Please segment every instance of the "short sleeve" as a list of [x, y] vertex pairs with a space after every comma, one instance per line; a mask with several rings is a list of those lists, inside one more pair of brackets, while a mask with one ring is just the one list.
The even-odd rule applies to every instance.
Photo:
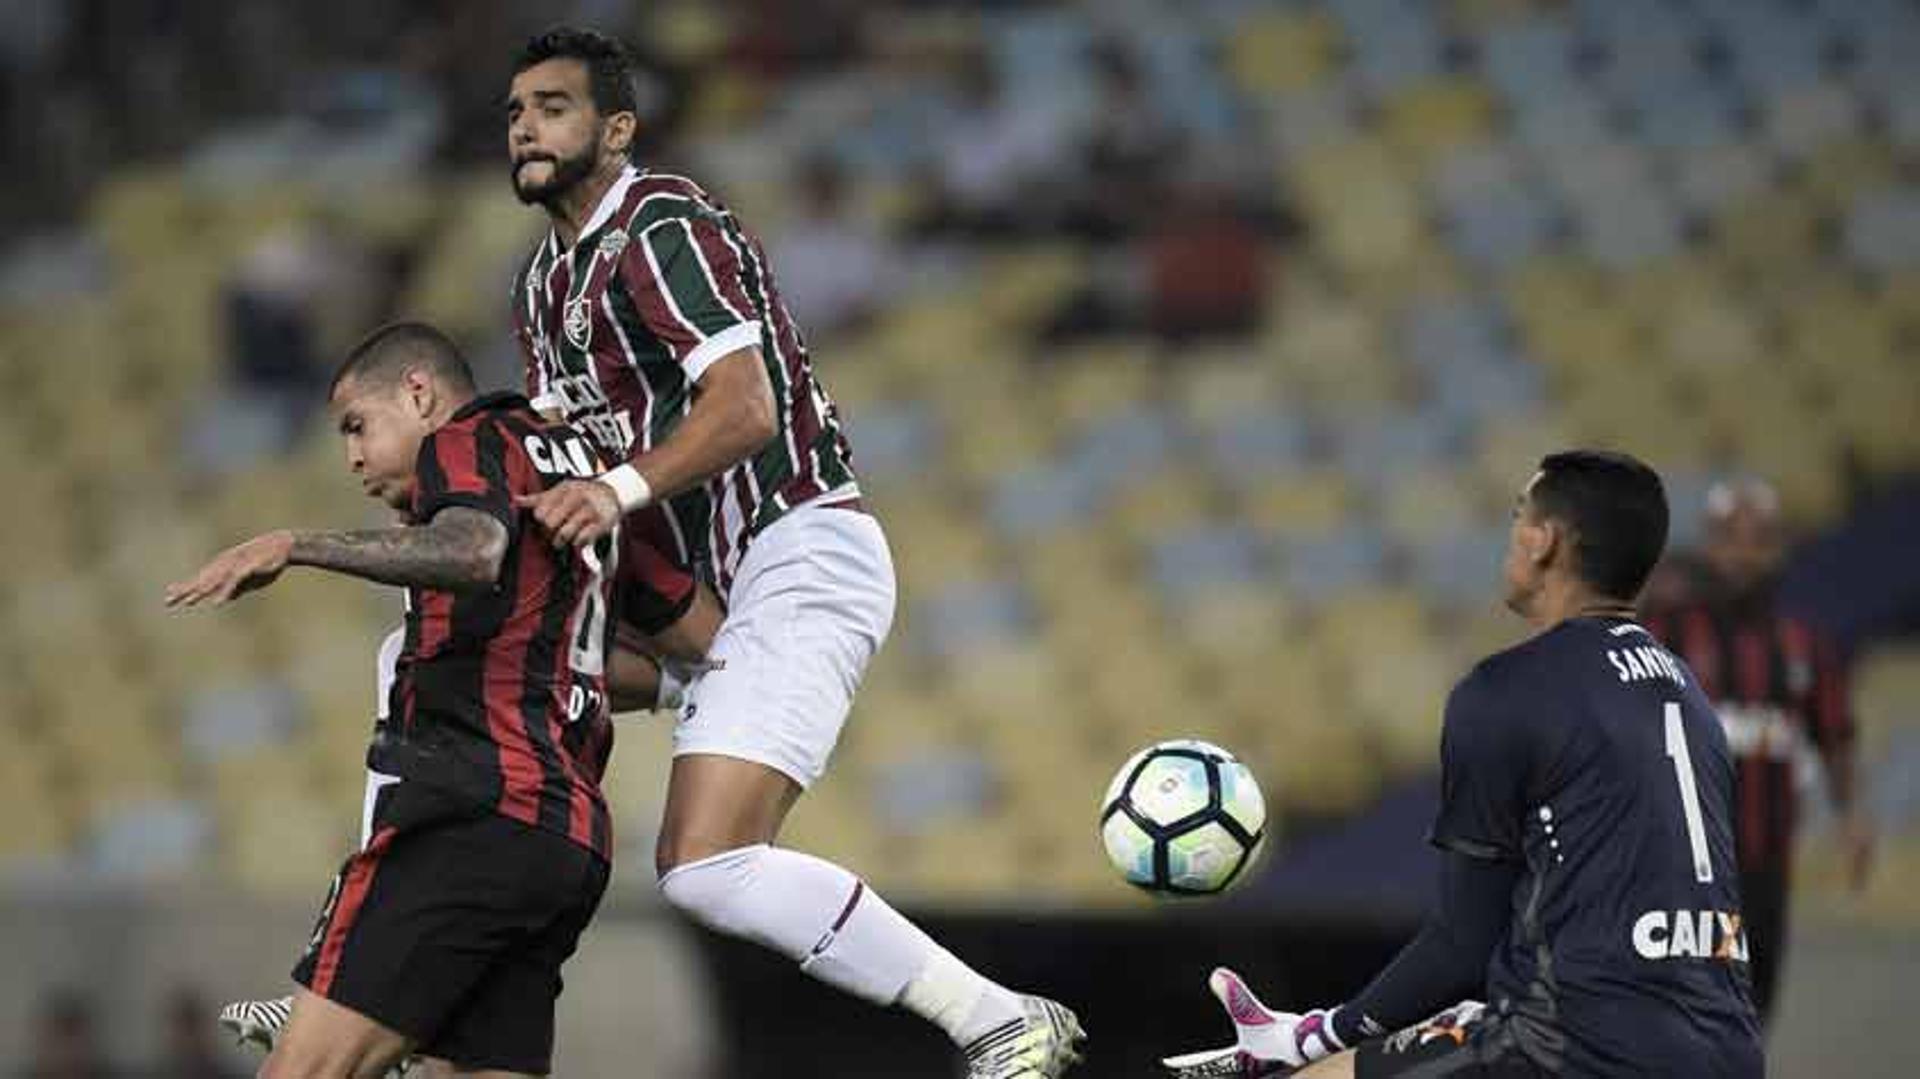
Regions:
[[507, 477], [506, 438], [495, 424], [483, 422], [472, 426], [451, 425], [440, 428], [423, 441], [417, 462], [414, 521], [424, 524], [447, 507], [460, 506], [481, 511], [502, 522], [511, 540], [517, 533], [518, 516]]
[[[673, 217], [650, 224], [629, 243], [623, 257], [622, 274], [648, 330], [666, 347], [695, 382], [713, 363], [735, 351], [760, 345], [762, 325], [748, 286], [763, 271], [761, 260], [746, 253], [748, 238], [725, 227], [719, 213], [697, 211], [691, 215]], [[752, 268], [742, 262], [751, 256]]]
[[1457, 685], [1447, 701], [1443, 728], [1441, 805], [1430, 839], [1438, 847], [1473, 857], [1492, 860], [1522, 860], [1522, 827], [1528, 778], [1529, 756], [1524, 729], [1516, 722], [1495, 677], [1482, 666]]

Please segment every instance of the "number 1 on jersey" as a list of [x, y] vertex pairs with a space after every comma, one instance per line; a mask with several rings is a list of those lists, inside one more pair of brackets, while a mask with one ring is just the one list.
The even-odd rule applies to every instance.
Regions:
[[1680, 703], [1670, 701], [1665, 704], [1665, 749], [1674, 766], [1680, 792], [1696, 878], [1699, 883], [1713, 883], [1713, 873], [1694, 771], [1684, 730]]

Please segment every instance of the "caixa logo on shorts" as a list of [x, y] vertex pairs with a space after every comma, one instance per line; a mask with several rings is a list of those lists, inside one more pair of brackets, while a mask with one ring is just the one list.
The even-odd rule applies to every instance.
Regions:
[[1747, 962], [1749, 957], [1748, 944], [1741, 915], [1733, 912], [1706, 910], [1656, 910], [1643, 913], [1633, 924], [1632, 940], [1635, 951], [1645, 959], [1700, 958], [1729, 962]]

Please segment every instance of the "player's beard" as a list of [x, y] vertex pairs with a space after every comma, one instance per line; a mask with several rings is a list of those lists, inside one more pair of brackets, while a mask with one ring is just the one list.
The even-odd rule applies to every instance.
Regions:
[[[595, 143], [590, 144], [578, 154], [567, 157], [540, 157], [512, 162], [510, 177], [517, 197], [524, 204], [537, 204], [549, 207], [593, 173], [596, 162]], [[529, 160], [548, 160], [552, 166], [551, 175], [543, 182], [522, 184], [519, 171]]]

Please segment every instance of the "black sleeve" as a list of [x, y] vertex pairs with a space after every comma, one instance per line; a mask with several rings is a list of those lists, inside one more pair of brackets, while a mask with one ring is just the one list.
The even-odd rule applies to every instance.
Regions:
[[1489, 959], [1508, 933], [1514, 890], [1520, 879], [1523, 867], [1508, 861], [1491, 861], [1448, 851], [1442, 855], [1439, 903], [1418, 934], [1370, 984], [1342, 1009], [1336, 1032], [1349, 1045], [1362, 1036], [1405, 1028], [1464, 999], [1484, 997]]
[[1442, 771], [1441, 805], [1429, 839], [1442, 849], [1481, 859], [1523, 861], [1522, 831], [1530, 764], [1530, 735], [1510, 701], [1512, 694], [1483, 664], [1454, 687], [1446, 706], [1441, 747]]
[[499, 520], [508, 531], [509, 541], [516, 536], [519, 514], [513, 504], [507, 473], [506, 438], [497, 424], [481, 423], [471, 427], [455, 426], [443, 427], [424, 438], [416, 463], [416, 486], [413, 520], [423, 525], [441, 510], [456, 505], [479, 510]]

